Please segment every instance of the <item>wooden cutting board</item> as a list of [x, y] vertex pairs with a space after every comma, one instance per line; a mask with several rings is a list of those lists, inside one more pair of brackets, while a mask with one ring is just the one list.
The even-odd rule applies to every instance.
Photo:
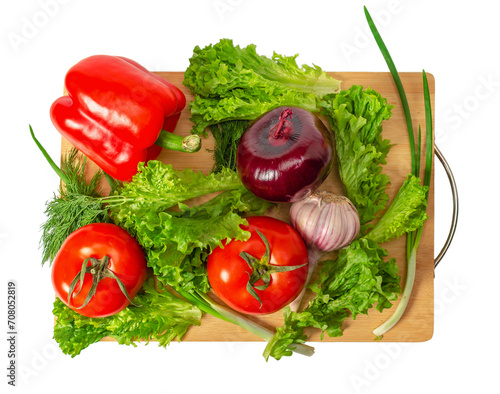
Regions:
[[[429, 218], [425, 224], [418, 252], [417, 270], [412, 296], [402, 319], [393, 329], [384, 335], [383, 341], [396, 342], [417, 342], [429, 340], [433, 334], [434, 310], [434, 297], [433, 292], [434, 270], [434, 172], [433, 169], [427, 214]], [[387, 163], [382, 171], [390, 177], [391, 183], [387, 191], [390, 203], [410, 170], [410, 148], [405, 118], [395, 84], [390, 73], [350, 72], [329, 73], [334, 77], [342, 81], [342, 89], [346, 89], [353, 85], [361, 85], [365, 88], [369, 87], [377, 91], [395, 106], [391, 119], [383, 124], [383, 137], [390, 140], [393, 146], [387, 158]], [[227, 323], [207, 314], [203, 317], [201, 326], [191, 327], [184, 337], [182, 341], [262, 341], [262, 339], [233, 324]], [[354, 320], [348, 318], [343, 322], [344, 334], [338, 338], [329, 338], [326, 334], [323, 341], [361, 342], [374, 340], [373, 330], [386, 320], [395, 309], [397, 301], [392, 308], [381, 313], [374, 309], [369, 311], [369, 315], [360, 315]], [[214, 145], [213, 138], [210, 136], [203, 140], [203, 148], [195, 154], [187, 154], [163, 150], [158, 159], [170, 163], [177, 169], [190, 168], [208, 174], [213, 166], [212, 152]], [[410, 107], [414, 130], [418, 130], [419, 123], [425, 133], [425, 119], [422, 77], [422, 73], [400, 73]], [[389, 251], [389, 257], [395, 257], [399, 267], [403, 286], [406, 275], [406, 247], [405, 236], [382, 245]], [[183, 72], [157, 72], [162, 76], [180, 88], [187, 97], [188, 102], [193, 100], [189, 90], [182, 85]], [[343, 194], [343, 187], [335, 168], [320, 189]], [[282, 313], [278, 312], [264, 317], [249, 317], [272, 329], [282, 324]], [[180, 135], [188, 135], [192, 126], [189, 111], [186, 106], [175, 132]], [[282, 204], [272, 215], [287, 220], [289, 204]], [[427, 74], [432, 104], [432, 110], [434, 114], [435, 81], [432, 75]], [[321, 341], [320, 332], [316, 330], [308, 330], [309, 341]], [[72, 147], [67, 141], [62, 139], [62, 157]], [[96, 169], [94, 163], [89, 163], [89, 178]], [[334, 252], [324, 258], [336, 257]], [[425, 146], [421, 157], [425, 157]], [[309, 290], [305, 297], [311, 296]], [[424, 134], [421, 141], [425, 141]]]

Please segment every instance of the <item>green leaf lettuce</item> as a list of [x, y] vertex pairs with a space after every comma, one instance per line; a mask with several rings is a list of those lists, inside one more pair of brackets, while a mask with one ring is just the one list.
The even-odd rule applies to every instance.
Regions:
[[[207, 255], [214, 248], [221, 245], [224, 240], [247, 240], [251, 234], [239, 226], [248, 224], [242, 214], [261, 214], [271, 205], [254, 196], [242, 184], [235, 172], [227, 169], [207, 175], [189, 169], [179, 170], [158, 161], [150, 161], [147, 166], [142, 166], [131, 182], [125, 185], [118, 193], [124, 199], [111, 210], [112, 219], [136, 238], [146, 252], [148, 264], [162, 283], [167, 284], [178, 290], [208, 292], [210, 287], [206, 273], [205, 259]], [[184, 201], [216, 192], [221, 192], [207, 202], [189, 207]]]
[[354, 320], [358, 314], [366, 314], [373, 307], [380, 311], [391, 306], [401, 292], [400, 279], [395, 259], [386, 259], [388, 252], [379, 245], [421, 227], [426, 219], [426, 195], [428, 188], [420, 184], [420, 179], [409, 174], [389, 207], [368, 234], [360, 238], [347, 247], [340, 250], [337, 259], [322, 262], [318, 280], [309, 286], [316, 294], [306, 308], [299, 313], [290, 311], [289, 308], [284, 310], [284, 325], [278, 328], [275, 335], [269, 342], [263, 356], [278, 358], [291, 355], [291, 348], [295, 344], [305, 342], [304, 328], [313, 326], [332, 337], [342, 336], [342, 322], [350, 315]]
[[322, 113], [328, 117], [335, 135], [337, 159], [340, 177], [344, 185], [347, 196], [357, 208], [362, 226], [374, 219], [380, 211], [384, 209], [389, 197], [385, 191], [389, 182], [388, 176], [382, 173], [382, 165], [386, 164], [385, 160], [391, 146], [389, 141], [381, 138], [382, 122], [390, 118], [392, 107], [377, 91], [357, 85], [355, 85], [337, 94], [325, 96], [319, 104]]
[[340, 251], [337, 259], [323, 262], [318, 281], [310, 287], [316, 294], [307, 307], [301, 312], [292, 312], [288, 306], [284, 310], [284, 325], [278, 328], [273, 339], [269, 341], [264, 352], [264, 358], [272, 357], [279, 359], [283, 356], [291, 355], [290, 348], [296, 343], [303, 343], [306, 338], [303, 330], [307, 327], [313, 327], [318, 329], [332, 337], [342, 336], [342, 322], [350, 315], [354, 320], [358, 314], [367, 314], [369, 309], [375, 306], [380, 311], [390, 307], [401, 291], [397, 265], [394, 259], [386, 259], [387, 251], [371, 240], [365, 239], [359, 239]]
[[221, 39], [218, 43], [201, 48], [195, 47], [188, 67], [185, 72], [183, 84], [189, 88], [194, 97], [189, 107], [194, 125], [193, 133], [204, 134], [206, 127], [227, 120], [252, 120], [273, 108], [281, 105], [298, 106], [313, 112], [317, 110], [316, 99], [326, 94], [338, 92], [340, 88], [340, 82], [330, 76], [319, 67], [305, 65], [297, 66], [296, 56], [284, 56], [274, 53], [271, 58], [257, 54], [255, 45], [251, 44], [242, 48], [229, 39]]
[[420, 183], [420, 179], [411, 174], [409, 174], [403, 183], [393, 201], [387, 210], [381, 218], [365, 237], [373, 240], [379, 243], [383, 243], [391, 239], [397, 238], [406, 233], [414, 231], [422, 227], [424, 222], [428, 217], [426, 213], [427, 202], [426, 195], [428, 188]]
[[121, 344], [136, 346], [138, 340], [157, 341], [159, 346], [165, 347], [174, 339], [180, 340], [191, 325], [200, 325], [202, 313], [198, 308], [176, 297], [164, 289], [157, 291], [154, 287], [152, 278], [143, 285], [143, 293], [137, 294], [133, 301], [141, 307], [130, 306], [112, 316], [100, 318], [89, 318], [75, 312], [63, 304], [61, 300], [55, 299], [53, 313], [56, 318], [54, 330], [54, 338], [64, 353], [74, 357], [91, 344], [98, 342], [105, 337], [111, 337]]

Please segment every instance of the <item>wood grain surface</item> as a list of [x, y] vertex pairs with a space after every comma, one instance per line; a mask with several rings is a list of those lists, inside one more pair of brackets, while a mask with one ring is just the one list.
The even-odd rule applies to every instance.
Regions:
[[[411, 298], [403, 317], [393, 329], [384, 335], [383, 341], [394, 342], [419, 342], [428, 340], [432, 337], [434, 320], [434, 186], [434, 168], [433, 170], [428, 209], [429, 218], [425, 224], [418, 252], [416, 278]], [[391, 184], [387, 190], [390, 203], [410, 170], [410, 148], [405, 118], [396, 88], [390, 73], [351, 72], [336, 72], [329, 74], [342, 81], [342, 90], [352, 85], [361, 85], [365, 88], [369, 87], [377, 91], [395, 106], [391, 119], [383, 123], [383, 137], [390, 140], [393, 145], [383, 170], [390, 178]], [[191, 327], [182, 341], [263, 341], [258, 337], [241, 328], [208, 315], [203, 316], [201, 326]], [[329, 338], [326, 334], [322, 341], [351, 342], [374, 341], [372, 330], [385, 321], [395, 309], [397, 301], [392, 308], [381, 313], [374, 309], [370, 310], [368, 315], [358, 315], [355, 320], [348, 318], [343, 322], [344, 334], [338, 338]], [[214, 145], [212, 137], [209, 136], [203, 140], [203, 148], [195, 154], [187, 154], [163, 150], [158, 159], [172, 164], [175, 168], [180, 169], [187, 167], [208, 174], [212, 168], [213, 162], [211, 151]], [[425, 117], [422, 78], [422, 73], [400, 73], [410, 107], [414, 129], [418, 131], [419, 123], [422, 128], [422, 141], [425, 141]], [[406, 247], [405, 236], [382, 245], [389, 251], [389, 257], [395, 257], [399, 267], [403, 286], [406, 275]], [[343, 194], [343, 188], [335, 167], [320, 189]], [[192, 100], [190, 92], [182, 84], [183, 72], [157, 72], [180, 88], [186, 95], [188, 102]], [[249, 317], [272, 329], [282, 324], [282, 313], [278, 312], [264, 317]], [[189, 135], [191, 126], [189, 110], [185, 107], [176, 130], [176, 134]], [[277, 210], [269, 213], [287, 221], [289, 204], [281, 204]], [[432, 104], [432, 109], [434, 114], [435, 81], [431, 74], [427, 74]], [[308, 330], [309, 341], [321, 341], [320, 332], [316, 330]], [[72, 146], [63, 138], [61, 152], [63, 157]], [[95, 164], [89, 163], [88, 177], [96, 170]], [[336, 257], [333, 252], [324, 258]], [[312, 296], [308, 291], [306, 297]], [[421, 149], [425, 153], [425, 145]]]

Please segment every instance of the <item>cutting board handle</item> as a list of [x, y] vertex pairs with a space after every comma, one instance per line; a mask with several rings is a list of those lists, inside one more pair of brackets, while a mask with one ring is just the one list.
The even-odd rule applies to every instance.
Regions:
[[459, 201], [457, 187], [453, 173], [451, 169], [444, 156], [435, 144], [435, 153], [437, 157], [441, 163], [447, 175], [450, 185], [452, 193], [453, 203], [453, 207], [452, 220], [448, 236], [443, 247], [434, 261], [434, 268], [436, 268], [446, 253], [450, 246], [454, 236], [456, 230], [458, 218], [459, 206]]

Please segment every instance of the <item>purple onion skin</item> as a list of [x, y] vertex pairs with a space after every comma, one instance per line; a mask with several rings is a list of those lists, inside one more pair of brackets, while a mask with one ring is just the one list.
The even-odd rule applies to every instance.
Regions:
[[258, 197], [273, 202], [282, 203], [299, 201], [309, 196], [322, 184], [329, 174], [333, 165], [333, 136], [320, 119], [309, 111], [296, 107], [278, 107], [262, 115], [253, 122], [242, 135], [237, 150], [237, 171], [244, 186]]

